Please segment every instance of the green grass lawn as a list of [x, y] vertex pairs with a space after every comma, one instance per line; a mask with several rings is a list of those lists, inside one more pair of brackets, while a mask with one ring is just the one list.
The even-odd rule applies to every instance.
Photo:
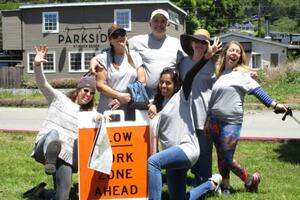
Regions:
[[[236, 153], [236, 157], [251, 173], [257, 171], [261, 173], [262, 179], [259, 189], [259, 193], [247, 193], [244, 188], [243, 183], [233, 174], [231, 174], [231, 180], [232, 186], [238, 191], [230, 197], [209, 197], [209, 199], [216, 199], [241, 200], [250, 199], [273, 200], [293, 200], [300, 199], [300, 141], [271, 142], [261, 141], [240, 141]], [[47, 188], [52, 188], [52, 181], [51, 177], [44, 174], [43, 166], [35, 162], [30, 156], [35, 137], [35, 134], [29, 133], [6, 133], [0, 132], [0, 167], [1, 171], [0, 176], [0, 199], [9, 200], [22, 199], [21, 194], [28, 189], [42, 181], [47, 182]], [[76, 199], [77, 183], [77, 175], [73, 175], [74, 187], [71, 195], [72, 199]], [[216, 170], [215, 153], [213, 169], [216, 173]], [[192, 177], [189, 173], [188, 180], [189, 184], [191, 181]], [[166, 186], [164, 186], [164, 198], [166, 195]]]

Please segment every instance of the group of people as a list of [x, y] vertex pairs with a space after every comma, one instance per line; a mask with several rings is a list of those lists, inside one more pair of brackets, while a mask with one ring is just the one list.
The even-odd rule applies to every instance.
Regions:
[[[227, 43], [224, 47], [218, 38], [211, 39], [209, 31], [202, 29], [197, 29], [192, 35], [182, 34], [179, 40], [166, 34], [166, 29], [170, 25], [168, 11], [157, 9], [151, 13], [150, 21], [151, 33], [132, 37], [128, 40], [126, 30], [117, 24], [113, 24], [108, 30], [110, 48], [104, 50], [92, 59], [90, 68], [91, 74], [83, 77], [78, 81], [77, 89], [67, 96], [52, 88], [43, 75], [41, 68], [46, 61], [47, 46], [36, 47], [37, 54], [34, 61], [36, 78], [38, 86], [48, 100], [49, 106], [48, 114], [42, 129], [39, 133], [34, 147], [33, 156], [37, 161], [44, 164], [46, 173], [53, 175], [55, 190], [45, 190], [46, 183], [42, 183], [24, 193], [25, 198], [31, 196], [57, 200], [68, 199], [71, 188], [72, 172], [76, 171], [76, 163], [77, 115], [79, 111], [88, 111], [93, 113], [95, 120], [109, 120], [110, 116], [100, 114], [107, 110], [123, 109], [125, 113], [125, 119], [130, 120], [134, 118], [133, 113], [128, 106], [132, 98], [127, 90], [127, 85], [138, 80], [145, 86], [150, 99], [148, 107], [148, 117], [153, 120], [158, 141], [158, 151], [149, 157], [147, 165], [149, 200], [161, 200], [162, 182], [161, 170], [165, 168], [169, 195], [170, 199], [197, 199], [210, 191], [221, 191], [225, 195], [229, 195], [232, 191], [229, 180], [230, 171], [236, 174], [244, 183], [248, 191], [255, 192], [260, 181], [260, 173], [251, 174], [234, 159], [235, 149], [239, 139], [243, 118], [243, 101], [246, 94], [254, 95], [265, 105], [272, 108], [278, 113], [287, 112], [287, 106], [274, 101], [250, 75], [250, 70], [246, 64], [246, 56], [241, 44], [235, 41]], [[212, 144], [216, 146], [219, 174], [212, 175]], [[190, 168], [195, 177], [193, 188], [186, 193], [186, 173]], [[100, 92], [100, 101], [96, 112], [93, 101], [96, 90]], [[220, 52], [219, 57], [215, 55]]]

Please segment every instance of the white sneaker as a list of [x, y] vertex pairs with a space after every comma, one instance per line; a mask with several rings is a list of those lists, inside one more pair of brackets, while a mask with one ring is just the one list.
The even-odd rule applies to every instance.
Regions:
[[213, 174], [211, 178], [209, 178], [210, 182], [211, 180], [215, 186], [214, 190], [214, 194], [218, 196], [221, 196], [222, 193], [220, 185], [222, 181], [222, 176], [219, 174]]

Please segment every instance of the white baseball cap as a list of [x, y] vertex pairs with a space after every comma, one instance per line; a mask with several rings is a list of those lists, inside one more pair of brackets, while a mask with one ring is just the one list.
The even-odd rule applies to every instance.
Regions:
[[151, 15], [150, 21], [157, 15], [162, 15], [168, 20], [169, 20], [169, 16], [168, 12], [162, 9], [156, 9], [158, 10], [154, 10]]

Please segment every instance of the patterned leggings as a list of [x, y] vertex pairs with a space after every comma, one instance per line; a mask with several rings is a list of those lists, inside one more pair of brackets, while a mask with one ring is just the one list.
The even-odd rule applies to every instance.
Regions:
[[243, 181], [245, 182], [249, 175], [245, 168], [239, 164], [239, 162], [234, 159], [234, 155], [235, 151], [240, 135], [241, 128], [241, 124], [229, 124], [221, 121], [216, 118], [211, 117], [209, 120], [209, 131], [212, 135], [213, 141], [216, 148], [217, 155], [218, 161], [218, 168], [220, 173], [224, 179], [230, 179], [230, 170], [235, 174]]

